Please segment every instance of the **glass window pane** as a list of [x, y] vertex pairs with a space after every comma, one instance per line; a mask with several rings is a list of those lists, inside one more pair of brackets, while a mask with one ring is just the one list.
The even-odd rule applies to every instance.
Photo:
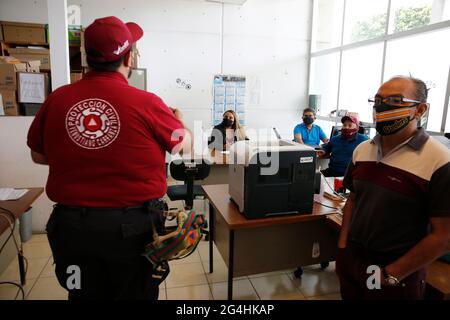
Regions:
[[319, 103], [318, 114], [323, 115], [328, 115], [330, 111], [335, 110], [337, 103], [337, 97], [339, 73], [339, 53], [334, 53], [326, 55], [312, 58], [311, 61], [311, 68], [310, 75], [311, 73], [309, 92], [310, 95], [318, 95]]
[[386, 57], [385, 74], [384, 79], [387, 80], [396, 75], [411, 75], [424, 81], [430, 89], [428, 95], [428, 101], [430, 105], [428, 119], [427, 130], [436, 131], [440, 131], [443, 114], [450, 60], [450, 45], [443, 45], [443, 39], [450, 39], [450, 28], [442, 30], [413, 36], [388, 42]]
[[316, 0], [314, 3], [313, 32], [312, 50], [313, 52], [334, 47], [341, 46], [341, 38], [344, 1], [342, 0]]
[[444, 132], [446, 133], [450, 133], [450, 111], [447, 112], [447, 116], [445, 130]]
[[361, 121], [373, 123], [373, 119], [372, 110], [367, 101], [369, 98], [374, 96], [380, 86], [382, 65], [383, 43], [380, 43], [349, 50], [343, 51], [342, 61], [341, 82], [339, 98], [339, 109], [345, 109], [349, 111], [358, 113]]
[[375, 38], [383, 36], [386, 31], [387, 20], [388, 0], [382, 0], [374, 1], [372, 0], [347, 0], [346, 4], [344, 32], [344, 44], [356, 42]]
[[450, 0], [392, 0], [389, 27], [389, 33], [401, 32], [426, 25], [443, 21], [450, 19]]

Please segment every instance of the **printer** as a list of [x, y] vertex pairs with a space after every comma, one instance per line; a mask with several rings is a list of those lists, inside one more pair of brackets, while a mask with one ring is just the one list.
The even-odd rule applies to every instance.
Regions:
[[239, 141], [233, 144], [230, 149], [229, 180], [229, 193], [232, 201], [236, 203], [240, 212], [250, 219], [283, 214], [311, 214], [314, 200], [316, 172], [316, 153], [314, 148], [286, 140], [281, 139], [276, 141], [269, 141], [265, 143], [246, 141]]

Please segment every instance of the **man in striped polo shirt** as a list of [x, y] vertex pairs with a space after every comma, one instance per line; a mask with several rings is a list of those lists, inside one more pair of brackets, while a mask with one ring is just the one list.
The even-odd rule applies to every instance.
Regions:
[[342, 299], [422, 299], [424, 294], [426, 270], [427, 265], [450, 249], [450, 152], [446, 147], [428, 135], [423, 128], [417, 128], [418, 121], [427, 110], [427, 88], [423, 81], [409, 77], [395, 77], [382, 85], [373, 100], [374, 118], [378, 134], [374, 138], [359, 145], [355, 150], [344, 179], [344, 184], [351, 192], [344, 209], [342, 228], [338, 243], [338, 252], [336, 260], [336, 271], [340, 279]]

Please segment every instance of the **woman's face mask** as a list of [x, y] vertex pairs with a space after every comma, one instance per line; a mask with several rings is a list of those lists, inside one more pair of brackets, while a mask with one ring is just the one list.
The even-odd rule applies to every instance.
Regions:
[[224, 118], [222, 122], [222, 124], [226, 127], [231, 127], [233, 125], [234, 121], [230, 119], [226, 118]]
[[346, 139], [350, 139], [354, 137], [357, 133], [358, 132], [358, 128], [354, 127], [356, 128], [342, 128], [341, 131], [342, 136]]

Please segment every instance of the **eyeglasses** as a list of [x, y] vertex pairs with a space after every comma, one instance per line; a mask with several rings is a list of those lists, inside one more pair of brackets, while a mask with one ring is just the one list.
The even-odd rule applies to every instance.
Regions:
[[404, 98], [406, 97], [400, 96], [390, 96], [385, 98], [377, 97], [368, 100], [369, 105], [372, 107], [383, 104], [383, 103], [388, 105], [397, 106], [402, 106], [406, 103], [414, 103], [419, 104], [423, 102], [415, 100]]

